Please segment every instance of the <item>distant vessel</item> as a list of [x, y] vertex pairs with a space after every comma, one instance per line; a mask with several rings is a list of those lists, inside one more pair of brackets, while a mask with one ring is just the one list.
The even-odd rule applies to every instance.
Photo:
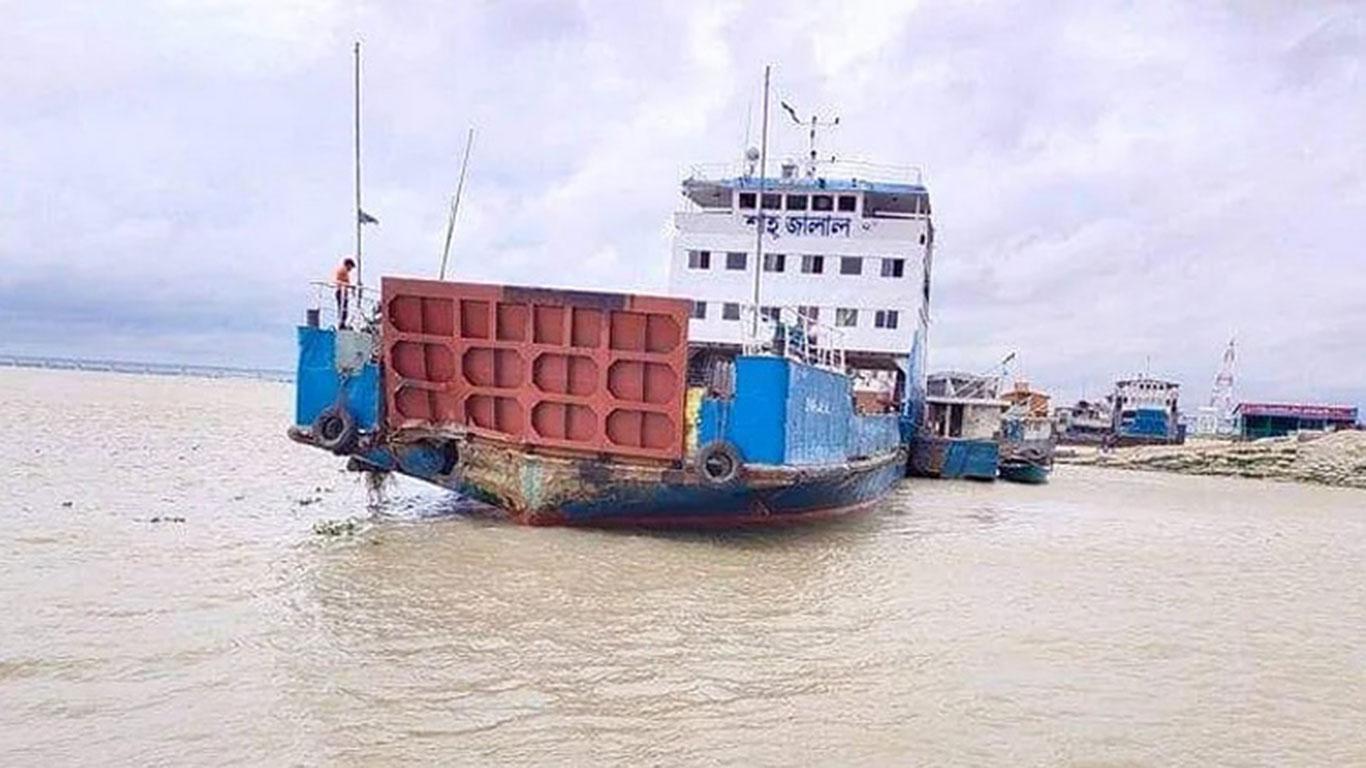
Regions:
[[1011, 404], [1002, 417], [999, 445], [1000, 455], [998, 471], [1001, 479], [1020, 483], [1038, 484], [1046, 482], [1053, 465], [1056, 446], [1055, 420], [1048, 414], [1050, 397], [1046, 394], [1032, 389], [1027, 382], [1017, 380], [1012, 389], [1002, 394], [1002, 399]]
[[994, 376], [955, 372], [930, 374], [927, 380], [926, 420], [911, 444], [911, 474], [927, 477], [995, 480], [998, 473], [1001, 418], [1009, 404], [998, 396], [999, 379]]
[[1184, 441], [1184, 426], [1179, 423], [1179, 395], [1180, 387], [1178, 383], [1145, 375], [1117, 381], [1110, 397], [1113, 433], [1118, 444], [1179, 443]]

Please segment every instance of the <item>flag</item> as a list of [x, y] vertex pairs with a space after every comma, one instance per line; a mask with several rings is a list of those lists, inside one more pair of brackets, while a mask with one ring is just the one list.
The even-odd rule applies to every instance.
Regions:
[[362, 210], [358, 209], [358, 219], [360, 224], [378, 224], [379, 220]]

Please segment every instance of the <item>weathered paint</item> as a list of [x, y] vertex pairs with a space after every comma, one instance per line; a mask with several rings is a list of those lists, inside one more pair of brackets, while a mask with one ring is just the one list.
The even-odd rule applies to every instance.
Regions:
[[788, 364], [788, 378], [785, 419], [783, 433], [785, 449], [783, 464], [814, 465], [840, 462], [849, 458], [851, 424], [854, 418], [852, 383], [848, 376], [786, 360]]
[[682, 460], [685, 440], [684, 412], [688, 301], [682, 299], [385, 277], [382, 282], [383, 348], [387, 424], [392, 433], [416, 428], [469, 432], [523, 446], [648, 459]]
[[853, 412], [851, 382], [846, 376], [778, 357], [741, 357], [736, 359], [736, 391], [733, 399], [707, 398], [700, 409], [699, 442], [703, 445], [721, 438], [734, 444], [746, 462], [807, 467], [841, 463], [851, 459], [895, 451], [900, 443], [899, 418], [894, 415], [858, 415]]
[[309, 427], [322, 411], [342, 400], [360, 428], [366, 431], [373, 430], [378, 421], [379, 370], [373, 361], [364, 363], [357, 373], [349, 374], [338, 370], [337, 360], [336, 331], [300, 325], [298, 329], [298, 365], [296, 379], [296, 405], [295, 424], [301, 427]]
[[[353, 457], [353, 468], [400, 472], [498, 507], [519, 523], [534, 525], [619, 526], [700, 528], [781, 524], [842, 515], [866, 508], [887, 492], [902, 477], [905, 455], [901, 451], [820, 468], [749, 465], [737, 482], [719, 486], [707, 483], [692, 469], [675, 469], [666, 465], [592, 460], [580, 457], [542, 455], [473, 437], [450, 445], [425, 440], [372, 447]], [[312, 441], [305, 431], [295, 430], [290, 437], [306, 445]]]
[[909, 471], [912, 475], [943, 478], [964, 478], [986, 480], [994, 480], [997, 476], [999, 456], [999, 447], [995, 441], [955, 438], [919, 437], [911, 443]]
[[900, 417], [894, 414], [880, 414], [876, 415], [855, 415], [851, 418], [848, 451], [849, 458], [872, 456], [895, 449], [900, 443]]

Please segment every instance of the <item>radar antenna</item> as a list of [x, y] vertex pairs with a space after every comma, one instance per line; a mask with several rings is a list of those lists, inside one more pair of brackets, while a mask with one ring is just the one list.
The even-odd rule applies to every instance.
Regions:
[[828, 120], [821, 120], [813, 113], [808, 120], [803, 120], [794, 108], [785, 101], [780, 101], [780, 104], [797, 126], [809, 126], [809, 153], [807, 169], [807, 176], [812, 177], [816, 176], [817, 164], [816, 137], [818, 128], [833, 127], [840, 125], [840, 120], [838, 116]]

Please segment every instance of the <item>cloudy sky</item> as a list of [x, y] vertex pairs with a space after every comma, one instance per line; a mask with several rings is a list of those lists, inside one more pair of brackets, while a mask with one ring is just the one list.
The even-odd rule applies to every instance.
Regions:
[[[1014, 349], [1019, 373], [1067, 398], [1100, 394], [1114, 377], [1147, 369], [1185, 382], [1187, 406], [1206, 398], [1224, 343], [1238, 336], [1240, 397], [1366, 402], [1366, 7], [1358, 3], [936, 3], [350, 2], [266, 0], [146, 0], [115, 3], [9, 0], [0, 34], [0, 351], [288, 368], [308, 289], [351, 247], [351, 44], [365, 41], [365, 206], [383, 222], [367, 232], [368, 272], [433, 274], [467, 126], [478, 131], [453, 258], [460, 278], [661, 291], [678, 181], [692, 163], [736, 160], [757, 113], [763, 64], [773, 63], [775, 97], [843, 117], [830, 151], [921, 166], [934, 199], [939, 234], [931, 366], [981, 370]], [[804, 136], [780, 123], [772, 138], [778, 155], [798, 152]]]

